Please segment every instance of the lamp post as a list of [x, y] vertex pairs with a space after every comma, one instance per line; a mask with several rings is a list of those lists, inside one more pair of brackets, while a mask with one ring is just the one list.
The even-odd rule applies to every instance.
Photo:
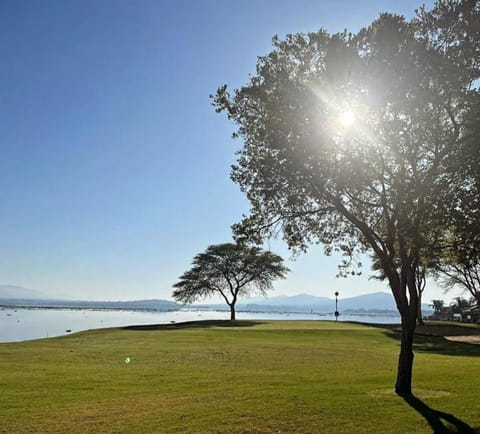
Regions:
[[335, 302], [336, 306], [335, 311], [335, 320], [338, 321], [339, 314], [338, 309], [338, 299], [339, 293], [337, 290], [335, 293]]

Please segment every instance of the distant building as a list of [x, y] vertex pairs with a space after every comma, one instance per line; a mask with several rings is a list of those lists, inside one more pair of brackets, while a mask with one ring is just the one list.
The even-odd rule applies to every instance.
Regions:
[[462, 317], [463, 321], [476, 323], [480, 325], [480, 306], [476, 305], [464, 310], [462, 313]]

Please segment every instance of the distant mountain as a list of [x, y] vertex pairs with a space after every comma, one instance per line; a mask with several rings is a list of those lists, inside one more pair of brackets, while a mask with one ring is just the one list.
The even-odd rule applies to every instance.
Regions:
[[392, 294], [385, 292], [375, 292], [377, 293], [366, 294], [358, 296], [343, 299], [339, 298], [339, 309], [346, 310], [358, 310], [362, 309], [369, 310], [373, 309], [384, 310], [397, 310], [396, 305]]
[[[318, 297], [306, 294], [291, 296], [282, 296], [267, 298], [246, 300], [239, 303], [239, 307], [250, 309], [264, 308], [266, 310], [271, 310], [274, 308], [285, 311], [289, 311], [293, 310], [302, 311], [333, 312], [335, 309], [335, 299], [326, 297]], [[339, 298], [339, 310], [395, 310], [396, 308], [391, 294], [384, 292], [377, 292], [379, 293], [368, 294], [347, 298]]]
[[173, 310], [181, 309], [182, 305], [166, 300], [146, 300], [124, 301], [96, 301], [74, 300], [35, 299], [3, 298], [0, 301], [1, 306], [31, 307], [76, 309], [108, 309], [131, 310], [156, 310], [160, 311]]
[[248, 299], [242, 302], [242, 304], [268, 305], [271, 306], [290, 306], [323, 305], [327, 303], [331, 303], [331, 299], [324, 297], [319, 297], [307, 294], [298, 294], [300, 295], [288, 296], [276, 296], [267, 298], [265, 297], [259, 297]]
[[181, 309], [182, 305], [166, 300], [155, 300], [110, 301], [73, 300], [55, 299], [37, 290], [29, 289], [12, 285], [0, 285], [0, 306], [15, 306], [57, 308], [71, 308], [78, 309], [82, 308], [99, 309], [118, 309], [141, 310], [176, 310]]
[[0, 285], [0, 299], [48, 299], [49, 297], [43, 293], [39, 291], [18, 286], [10, 285]]
[[[324, 297], [318, 297], [307, 294], [302, 294], [293, 296], [279, 296], [267, 298], [254, 298], [240, 301], [238, 305], [238, 310], [247, 310], [282, 311], [289, 312], [296, 311], [300, 312], [313, 311], [321, 313], [327, 313], [335, 311], [335, 299]], [[387, 292], [378, 292], [345, 298], [339, 297], [338, 302], [338, 308], [340, 312], [351, 311], [397, 311], [396, 305], [393, 298], [392, 294]], [[426, 305], [422, 305], [423, 309], [427, 311], [432, 310]]]

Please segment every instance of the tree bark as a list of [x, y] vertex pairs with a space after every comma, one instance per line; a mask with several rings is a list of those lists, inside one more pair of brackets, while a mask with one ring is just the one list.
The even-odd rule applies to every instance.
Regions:
[[232, 302], [232, 304], [230, 304], [230, 320], [234, 321], [235, 320], [236, 320], [235, 306]]
[[421, 302], [422, 304], [422, 298], [423, 294], [426, 284], [426, 272], [425, 267], [421, 266], [417, 271], [416, 278], [416, 283], [418, 294], [418, 305], [417, 320], [419, 325], [425, 325], [423, 318], [422, 307]]
[[425, 325], [425, 323], [423, 319], [423, 316], [421, 304], [421, 298], [419, 298], [418, 309], [418, 316], [417, 320], [419, 325]]
[[417, 323], [419, 299], [415, 279], [415, 270], [408, 266], [402, 266], [400, 279], [396, 279], [394, 273], [390, 278], [390, 284], [401, 318], [401, 325], [402, 329], [401, 336], [401, 346], [398, 360], [397, 377], [395, 385], [395, 392], [401, 396], [408, 396], [412, 394], [412, 379], [414, 355], [413, 350], [414, 333]]
[[401, 347], [398, 362], [397, 377], [395, 387], [395, 391], [398, 395], [405, 396], [412, 394], [412, 379], [414, 355], [413, 350], [413, 343], [416, 321], [408, 316], [402, 319], [402, 328]]

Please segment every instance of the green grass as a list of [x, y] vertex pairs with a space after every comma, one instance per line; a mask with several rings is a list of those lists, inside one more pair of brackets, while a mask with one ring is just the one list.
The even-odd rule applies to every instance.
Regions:
[[[480, 388], [480, 346], [449, 342], [437, 337], [418, 337], [413, 388], [418, 400], [407, 402], [393, 394], [399, 343], [395, 332], [356, 324], [304, 321], [236, 322], [233, 328], [230, 323], [217, 321], [144, 329], [108, 329], [84, 332], [60, 338], [0, 345], [0, 432], [20, 433], [282, 433], [385, 433], [480, 432], [480, 413], [477, 408]], [[132, 361], [125, 363], [127, 355]]]

